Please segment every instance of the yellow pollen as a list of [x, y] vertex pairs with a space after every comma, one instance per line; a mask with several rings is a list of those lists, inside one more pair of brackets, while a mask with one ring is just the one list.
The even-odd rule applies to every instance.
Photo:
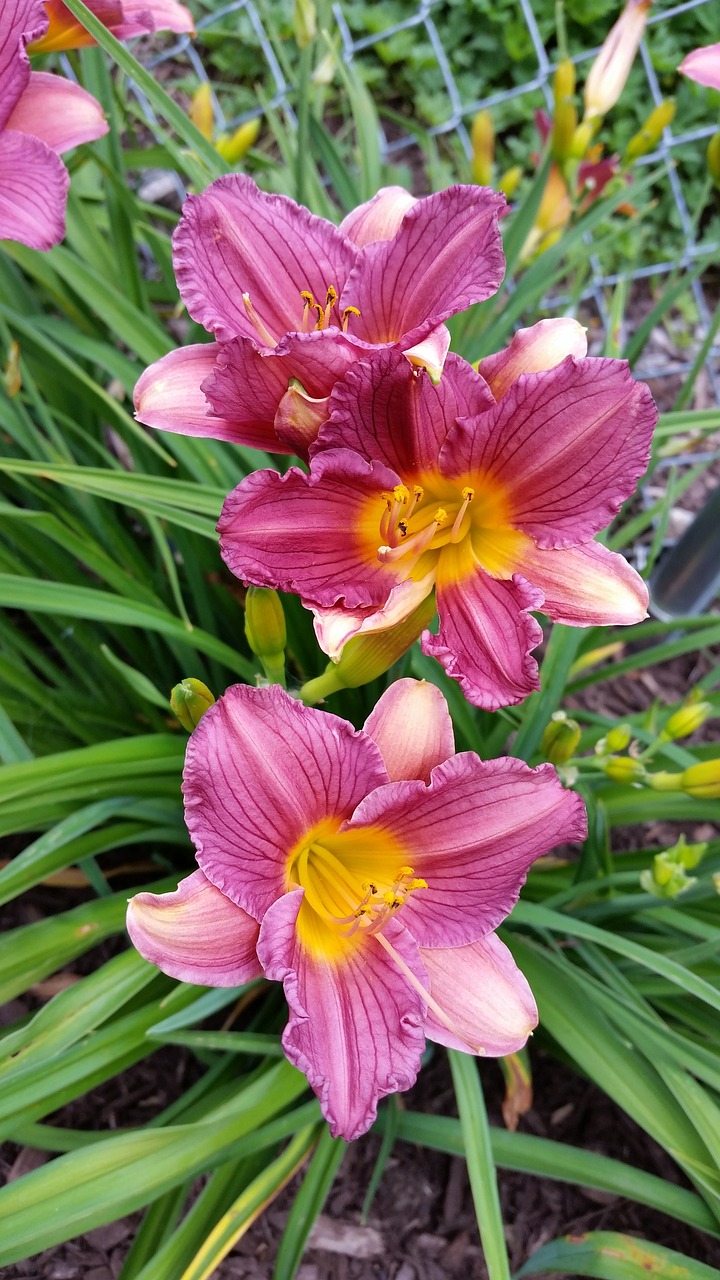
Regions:
[[423, 878], [412, 878], [407, 885], [407, 891], [409, 892], [418, 889], [428, 889], [428, 884]]
[[442, 508], [438, 508], [433, 518], [433, 522], [441, 526], [447, 522], [448, 518], [447, 512]]
[[300, 294], [301, 297], [305, 302], [307, 306], [313, 307], [316, 305], [315, 303], [313, 294], [309, 291], [303, 290]]
[[326, 303], [327, 306], [333, 306], [337, 302], [338, 294], [335, 288], [331, 285], [327, 288]]
[[409, 500], [409, 492], [406, 486], [402, 484], [395, 486], [393, 493], [394, 500], [405, 505]]
[[403, 866], [399, 868], [397, 875], [399, 879], [410, 877], [412, 877], [414, 873], [414, 868], [407, 866]]
[[462, 489], [461, 494], [464, 502], [470, 502], [474, 499], [475, 495], [475, 490], [471, 486], [467, 486]]
[[416, 501], [421, 501], [424, 495], [424, 488], [420, 485], [417, 484], [413, 486], [413, 493]]

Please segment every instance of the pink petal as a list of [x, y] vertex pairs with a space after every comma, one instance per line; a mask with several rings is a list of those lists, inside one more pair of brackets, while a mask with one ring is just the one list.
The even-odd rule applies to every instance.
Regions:
[[[411, 1087], [417, 1076], [424, 1047], [424, 1002], [374, 937], [356, 935], [358, 941], [348, 940], [347, 954], [335, 962], [315, 956], [298, 938], [296, 921], [303, 894], [297, 891], [284, 896], [266, 912], [257, 950], [268, 978], [283, 981], [291, 1016], [282, 1039], [287, 1058], [308, 1076], [333, 1136], [351, 1140], [366, 1132], [376, 1117], [378, 1101], [388, 1094]], [[427, 983], [414, 939], [392, 919], [385, 927], [384, 935], [421, 984]]]
[[33, 71], [9, 119], [7, 127], [39, 138], [55, 152], [60, 153], [83, 143], [95, 140], [108, 132], [108, 125], [99, 102], [80, 86], [60, 76]]
[[380, 698], [364, 725], [364, 732], [373, 739], [380, 750], [391, 782], [418, 779], [428, 782], [433, 769], [455, 753], [453, 726], [446, 701], [440, 690], [429, 682], [407, 678], [394, 682]]
[[[465, 547], [454, 556], [450, 547], [443, 551], [438, 572], [436, 592], [440, 624], [437, 636], [425, 631], [422, 641], [422, 651], [439, 660], [449, 676], [458, 681], [467, 700], [475, 705], [491, 711], [520, 702], [539, 686], [537, 664], [529, 653], [542, 641], [542, 629], [529, 612], [543, 606], [543, 594], [518, 576], [509, 581], [495, 580], [477, 564], [471, 577], [460, 558], [469, 555]], [[462, 563], [462, 569], [456, 572], [454, 566]]]
[[386, 604], [379, 608], [314, 607], [314, 629], [320, 648], [334, 661], [338, 661], [347, 642], [354, 637], [388, 630], [406, 620], [421, 604], [434, 589], [435, 573], [433, 571], [416, 581], [409, 579], [394, 586], [388, 596]]
[[268, 470], [254, 472], [226, 498], [218, 525], [222, 557], [235, 575], [248, 583], [300, 594], [314, 606], [331, 606], [341, 603], [348, 608], [384, 605], [394, 585], [405, 577], [402, 567], [383, 563], [377, 557], [380, 519], [386, 503], [382, 495], [399, 483], [396, 475], [380, 463], [369, 463], [348, 450], [331, 450], [314, 458], [310, 475], [291, 467], [283, 476]]
[[426, 368], [436, 382], [442, 373], [450, 346], [451, 337], [448, 327], [443, 324], [430, 332], [427, 336], [410, 348], [403, 348], [403, 354], [414, 368]]
[[586, 329], [570, 317], [542, 320], [528, 328], [518, 330], [507, 348], [487, 357], [479, 362], [478, 371], [487, 382], [496, 400], [500, 399], [521, 374], [545, 371], [555, 367], [570, 354], [580, 359], [587, 355]]
[[580, 795], [563, 789], [551, 764], [532, 769], [519, 760], [504, 758], [481, 762], [474, 753], [460, 753], [434, 768], [429, 787], [421, 782], [395, 782], [374, 791], [362, 801], [342, 830], [355, 830], [366, 826], [382, 830], [405, 850], [415, 877], [423, 878], [429, 887], [413, 891], [395, 917], [412, 933], [420, 947], [456, 947], [475, 942], [497, 927], [513, 908], [530, 864], [560, 843], [584, 839], [586, 832], [585, 808]]
[[455, 1037], [429, 1009], [426, 1020], [426, 1035], [431, 1039], [449, 1047], [467, 1051], [469, 1044], [481, 1045], [484, 1053], [493, 1056], [503, 1056], [521, 1049], [538, 1021], [537, 1009], [529, 984], [517, 966], [509, 950], [493, 932], [479, 941], [464, 947], [431, 949], [421, 948], [420, 953], [429, 978], [431, 994], [464, 1038]]
[[392, 239], [368, 244], [361, 251], [340, 300], [339, 310], [350, 304], [360, 309], [361, 317], [354, 317], [352, 331], [356, 336], [377, 343], [401, 341], [402, 348], [412, 348], [448, 317], [495, 293], [505, 270], [498, 220], [506, 208], [504, 196], [476, 186], [456, 186], [419, 200], [404, 216], [400, 229]]
[[555, 549], [540, 549], [528, 540], [527, 548], [517, 559], [517, 570], [543, 592], [546, 599], [540, 608], [555, 621], [575, 626], [614, 625], [630, 625], [641, 621], [647, 616], [648, 590], [643, 580], [621, 555], [613, 553], [595, 541], [569, 548]]
[[231, 687], [205, 714], [188, 742], [183, 785], [186, 821], [201, 868], [216, 887], [259, 920], [270, 905], [286, 889], [291, 851], [317, 824], [328, 819], [336, 823], [348, 816], [368, 790], [388, 780], [379, 751], [370, 739], [333, 715], [303, 706], [276, 685], [259, 689], [240, 685]]
[[181, 881], [176, 891], [160, 895], [143, 891], [130, 899], [127, 915], [127, 928], [132, 942], [141, 955], [168, 975], [185, 982], [216, 987], [234, 986], [248, 982], [262, 975], [262, 969], [256, 954], [259, 926], [256, 921], [210, 883], [200, 870]]
[[383, 350], [370, 361], [356, 365], [335, 388], [330, 402], [331, 414], [328, 422], [321, 430], [313, 453], [329, 448], [351, 449], [366, 458], [379, 460], [396, 470], [406, 483], [423, 472], [436, 471], [439, 452], [457, 418], [479, 413], [494, 402], [485, 382], [465, 361], [454, 355], [448, 357], [443, 375], [438, 385], [434, 385], [424, 371], [413, 371], [404, 356], [395, 350]]
[[379, 190], [372, 199], [359, 206], [344, 218], [339, 227], [340, 231], [358, 247], [362, 247], [370, 243], [392, 239], [399, 229], [406, 212], [416, 204], [417, 200], [403, 188], [398, 186], [390, 186]]
[[496, 408], [461, 425], [447, 442], [441, 460], [445, 473], [479, 472], [503, 488], [510, 508], [512, 525], [532, 535], [543, 546], [565, 546], [588, 540], [609, 523], [646, 468], [657, 413], [649, 388], [633, 379], [624, 360], [569, 357], [552, 371], [523, 376], [512, 385]]
[[165, 31], [194, 34], [194, 21], [189, 9], [173, 0], [122, 0], [123, 21], [112, 29], [117, 38], [122, 40], [148, 33]]
[[701, 85], [715, 89], [720, 90], [720, 43], [697, 48], [686, 56], [678, 68], [679, 72], [687, 76]]
[[175, 272], [181, 294], [191, 316], [222, 340], [244, 335], [258, 342], [259, 334], [244, 308], [243, 294], [248, 294], [256, 315], [275, 342], [288, 331], [301, 330], [304, 306], [301, 291], [310, 291], [322, 306], [331, 284], [340, 294], [358, 251], [336, 227], [299, 206], [285, 196], [263, 193], [247, 175], [233, 174], [216, 180], [200, 195], [190, 196], [184, 204], [183, 215], [173, 238]]
[[65, 213], [69, 180], [69, 174], [59, 157], [43, 142], [27, 134], [6, 130], [0, 137], [0, 238], [18, 241], [34, 249], [47, 250], [62, 240], [65, 233]]
[[274, 350], [259, 349], [251, 339], [239, 337], [221, 345], [216, 363], [203, 389], [216, 413], [246, 426], [254, 438], [242, 443], [255, 443], [262, 438], [266, 442], [258, 447], [307, 456], [307, 449], [317, 433], [317, 426], [310, 440], [303, 440], [303, 432], [292, 431], [283, 411], [291, 379], [297, 379], [311, 400], [323, 401], [351, 366], [368, 354], [368, 347], [346, 337], [335, 328], [303, 334], [288, 334]]
[[42, 0], [4, 0], [0, 7], [0, 130], [6, 128], [8, 120], [30, 76], [30, 64], [25, 48], [28, 43], [42, 34], [47, 29], [48, 19]]
[[212, 375], [221, 347], [216, 342], [178, 348], [152, 364], [141, 376], [134, 390], [134, 404], [138, 420], [152, 427], [187, 435], [200, 436], [263, 447], [268, 447], [266, 438], [259, 433], [253, 437], [248, 424], [214, 414], [203, 389], [204, 382]]

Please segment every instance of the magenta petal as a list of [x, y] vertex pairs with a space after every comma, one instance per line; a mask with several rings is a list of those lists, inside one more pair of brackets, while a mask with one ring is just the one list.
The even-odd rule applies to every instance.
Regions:
[[586, 329], [569, 316], [553, 319], [545, 319], [528, 328], [518, 330], [508, 347], [479, 361], [478, 371], [487, 382], [496, 400], [500, 399], [514, 382], [523, 374], [545, 371], [555, 367], [570, 354], [580, 359], [587, 355]]
[[418, 779], [428, 782], [433, 768], [450, 758], [455, 752], [453, 725], [445, 698], [436, 686], [426, 681], [407, 678], [393, 683], [380, 698], [364, 725], [364, 732], [373, 739], [380, 750], [391, 782]]
[[406, 212], [416, 204], [417, 200], [403, 188], [397, 185], [380, 189], [372, 199], [359, 206], [344, 218], [339, 228], [358, 248], [380, 240], [387, 240], [393, 238], [399, 229]]
[[392, 588], [383, 607], [346, 609], [342, 607], [323, 607], [313, 606], [315, 635], [322, 650], [334, 661], [338, 661], [347, 642], [356, 636], [385, 631], [402, 623], [418, 608], [434, 589], [435, 577], [433, 571], [418, 580], [406, 579]]
[[259, 332], [249, 318], [242, 297], [247, 293], [257, 318], [275, 343], [288, 331], [301, 329], [304, 304], [301, 291], [310, 291], [323, 306], [329, 285], [341, 292], [358, 251], [336, 227], [299, 206], [285, 196], [265, 193], [246, 175], [234, 174], [216, 180], [200, 195], [191, 195], [184, 204], [182, 218], [173, 238], [175, 271], [180, 292], [192, 317], [224, 341], [240, 335], [259, 341]]
[[80, 86], [59, 76], [40, 72], [32, 72], [27, 84], [8, 121], [8, 128], [37, 137], [54, 151], [60, 153], [83, 143], [95, 140], [108, 132], [108, 125], [99, 102]]
[[704, 86], [720, 90], [720, 42], [712, 45], [697, 48], [687, 55], [678, 68], [678, 71]]
[[496, 292], [504, 272], [504, 259], [498, 221], [507, 206], [504, 196], [476, 186], [455, 186], [420, 200], [406, 213], [399, 230], [391, 240], [373, 242], [362, 249], [340, 300], [340, 311], [349, 304], [359, 308], [361, 315], [353, 318], [352, 331], [356, 336], [377, 343], [401, 341], [403, 347], [413, 347], [451, 315]]
[[306, 707], [275, 686], [258, 689], [240, 685], [231, 687], [205, 714], [188, 742], [183, 785], [186, 822], [197, 851], [197, 861], [213, 885], [259, 920], [272, 902], [286, 891], [291, 850], [316, 824], [329, 818], [338, 822], [349, 815], [366, 792], [388, 780], [380, 754], [373, 741], [336, 716]]
[[141, 376], [134, 390], [134, 404], [138, 420], [152, 427], [186, 435], [201, 436], [245, 444], [256, 444], [260, 447], [268, 447], [265, 437], [248, 439], [247, 424], [214, 414], [203, 389], [204, 383], [213, 372], [220, 348], [218, 343], [207, 343], [178, 348], [152, 364]]
[[510, 507], [512, 525], [532, 535], [543, 546], [565, 546], [588, 540], [609, 523], [646, 468], [657, 412], [648, 387], [633, 380], [626, 362], [612, 359], [568, 359], [551, 371], [524, 376], [513, 383], [494, 410], [460, 425], [446, 444], [441, 461], [449, 460], [458, 474], [469, 471], [484, 473], [505, 489]]
[[30, 73], [30, 63], [25, 48], [26, 44], [42, 35], [48, 27], [48, 19], [42, 0], [4, 0], [0, 7], [0, 131], [6, 127], [9, 117], [29, 79]]
[[436, 470], [439, 451], [457, 418], [480, 412], [495, 403], [486, 383], [466, 362], [454, 355], [448, 356], [443, 375], [438, 385], [434, 385], [424, 371], [413, 370], [404, 356], [396, 350], [382, 350], [371, 360], [351, 368], [331, 396], [329, 421], [320, 432], [313, 452], [330, 448], [350, 448], [365, 458], [383, 461], [406, 480], [425, 471]]
[[60, 242], [65, 234], [65, 213], [69, 180], [69, 174], [59, 157], [43, 142], [27, 134], [6, 130], [0, 137], [0, 239], [15, 240], [34, 249], [47, 250]]
[[132, 942], [141, 955], [168, 975], [189, 983], [218, 987], [241, 985], [263, 975], [256, 951], [259, 927], [256, 921], [210, 883], [200, 870], [180, 882], [176, 891], [160, 895], [148, 892], [139, 893], [130, 899], [127, 914], [127, 928]]
[[426, 1034], [428, 1038], [449, 1047], [467, 1051], [470, 1044], [481, 1047], [484, 1054], [500, 1057], [522, 1049], [538, 1020], [537, 1008], [529, 985], [507, 948], [493, 932], [480, 940], [467, 946], [456, 948], [421, 949], [420, 953], [429, 978], [431, 995], [461, 1034], [454, 1036], [429, 1009], [426, 1021]]
[[434, 768], [429, 787], [420, 782], [397, 782], [378, 789], [363, 800], [343, 829], [380, 828], [405, 849], [415, 876], [426, 880], [428, 888], [413, 891], [397, 916], [421, 947], [453, 947], [475, 942], [497, 927], [513, 908], [531, 862], [561, 843], [584, 839], [586, 832], [584, 803], [578, 794], [564, 790], [551, 764], [532, 769], [511, 757], [482, 762], [474, 753], [460, 753]]
[[598, 542], [589, 542], [571, 548], [541, 549], [533, 545], [518, 555], [516, 560], [518, 571], [544, 592], [543, 612], [556, 621], [575, 626], [611, 625], [630, 625], [641, 621], [647, 616], [648, 590], [644, 581], [622, 556], [607, 549]]
[[422, 651], [439, 660], [449, 676], [458, 681], [467, 700], [475, 705], [492, 711], [521, 701], [539, 686], [537, 664], [530, 652], [542, 641], [542, 629], [530, 613], [543, 605], [543, 594], [518, 575], [508, 582], [494, 579], [478, 565], [472, 577], [464, 577], [459, 583], [442, 570], [448, 554], [447, 550], [443, 555], [436, 588], [439, 628], [437, 636], [425, 631], [422, 640]]
[[[378, 1101], [388, 1094], [411, 1087], [417, 1076], [424, 1047], [424, 1002], [374, 937], [364, 937], [335, 963], [317, 957], [303, 947], [296, 932], [296, 917], [304, 896], [299, 891], [285, 895], [266, 912], [257, 950], [268, 978], [283, 981], [291, 1015], [282, 1040], [288, 1059], [304, 1073], [318, 1098], [332, 1135], [351, 1140], [366, 1132], [376, 1117]], [[427, 984], [415, 941], [397, 922], [390, 920], [383, 934], [422, 985]]]
[[235, 575], [246, 582], [303, 595], [312, 605], [332, 606], [341, 602], [349, 608], [383, 605], [392, 589], [404, 576], [401, 568], [380, 562], [376, 556], [377, 532], [385, 501], [381, 495], [396, 486], [399, 478], [380, 463], [369, 463], [348, 450], [335, 450], [316, 456], [309, 475], [293, 467], [282, 476], [270, 470], [258, 471], [247, 477], [225, 500], [218, 526], [222, 557]]
[[170, 31], [176, 33], [194, 33], [194, 21], [189, 9], [173, 0], [123, 0], [122, 10], [123, 19], [120, 25], [113, 28], [114, 33], [118, 39], [124, 40], [136, 36], [157, 31]]

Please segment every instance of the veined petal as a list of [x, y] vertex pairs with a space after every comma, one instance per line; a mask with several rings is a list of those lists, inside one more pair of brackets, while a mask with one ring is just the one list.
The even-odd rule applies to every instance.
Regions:
[[441, 458], [444, 467], [453, 466], [457, 474], [477, 472], [502, 486], [506, 492], [513, 526], [533, 536], [542, 546], [565, 546], [587, 541], [609, 523], [646, 468], [657, 412], [648, 386], [633, 380], [626, 362], [612, 359], [576, 359], [572, 356], [550, 371], [520, 377], [510, 388], [497, 406], [481, 417], [466, 420], [450, 435]]
[[60, 153], [83, 143], [95, 140], [108, 132], [108, 125], [99, 102], [80, 86], [60, 76], [41, 72], [32, 72], [24, 89], [8, 121], [7, 128], [37, 137], [54, 151]]
[[340, 231], [359, 248], [373, 242], [393, 239], [400, 227], [405, 213], [417, 203], [417, 199], [400, 186], [391, 186], [380, 189], [373, 198], [359, 206], [344, 218], [339, 226]]
[[386, 630], [403, 622], [414, 612], [433, 590], [435, 579], [434, 571], [417, 580], [408, 579], [395, 585], [390, 592], [386, 604], [379, 608], [355, 608], [307, 606], [313, 609], [315, 634], [322, 650], [334, 661], [339, 661], [345, 644], [354, 637]]
[[424, 472], [436, 470], [439, 452], [457, 418], [480, 412], [495, 402], [485, 382], [461, 357], [449, 354], [440, 384], [434, 385], [424, 371], [414, 371], [398, 350], [383, 350], [371, 360], [356, 365], [335, 388], [330, 403], [330, 418], [320, 431], [313, 453], [332, 448], [348, 448], [366, 458], [380, 460], [396, 471], [405, 481]]
[[62, 240], [65, 233], [65, 213], [69, 180], [69, 174], [59, 157], [43, 142], [33, 136], [6, 129], [0, 136], [0, 239], [14, 240], [39, 250], [47, 250]]
[[378, 532], [385, 501], [382, 495], [399, 483], [398, 476], [380, 463], [369, 463], [348, 450], [333, 450], [315, 457], [310, 475], [292, 467], [283, 476], [268, 470], [251, 473], [226, 499], [218, 525], [222, 556], [233, 573], [244, 581], [302, 595], [313, 606], [331, 606], [341, 603], [348, 608], [384, 605], [393, 587], [406, 576], [402, 568], [377, 559]]
[[697, 48], [687, 55], [678, 68], [679, 72], [687, 76], [703, 86], [720, 90], [720, 42], [712, 45]]
[[329, 396], [335, 384], [353, 364], [367, 356], [369, 349], [333, 328], [305, 334], [288, 334], [274, 350], [259, 349], [252, 339], [240, 337], [221, 344], [217, 361], [203, 389], [216, 413], [246, 425], [258, 440], [264, 437], [265, 443], [259, 446], [277, 452], [307, 454], [307, 442], [303, 448], [295, 432], [292, 437], [276, 418], [292, 378], [299, 380], [306, 395], [317, 402]]
[[[424, 1001], [374, 937], [356, 935], [357, 943], [350, 939], [341, 958], [336, 961], [316, 957], [299, 939], [296, 922], [303, 895], [300, 890], [283, 896], [265, 913], [257, 950], [268, 978], [283, 981], [291, 1016], [282, 1039], [286, 1055], [305, 1075], [317, 1096], [333, 1136], [351, 1140], [366, 1132], [376, 1117], [378, 1100], [391, 1093], [409, 1088], [416, 1079], [424, 1046]], [[427, 984], [415, 941], [398, 923], [389, 920], [383, 933], [422, 986]]]
[[263, 193], [248, 176], [234, 173], [214, 181], [201, 195], [192, 195], [186, 200], [181, 220], [173, 238], [175, 272], [180, 292], [191, 316], [224, 341], [240, 335], [259, 340], [259, 332], [249, 317], [242, 296], [247, 294], [257, 319], [275, 343], [288, 331], [301, 330], [304, 306], [302, 291], [310, 291], [322, 306], [330, 285], [340, 294], [358, 251], [333, 224], [313, 215], [286, 196]]
[[420, 953], [429, 978], [431, 995], [466, 1039], [455, 1037], [429, 1009], [426, 1020], [426, 1036], [438, 1043], [467, 1052], [469, 1043], [481, 1045], [484, 1053], [493, 1056], [503, 1056], [521, 1049], [538, 1021], [537, 1009], [529, 984], [517, 966], [509, 950], [493, 932], [478, 941], [464, 947], [431, 949], [421, 948]]
[[488, 384], [496, 400], [500, 400], [509, 388], [521, 375], [544, 371], [554, 368], [570, 355], [583, 359], [587, 354], [586, 329], [569, 316], [555, 319], [545, 319], [528, 328], [524, 328], [517, 331], [508, 347], [481, 360], [478, 365], [478, 371]]
[[[396, 917], [412, 934], [420, 947], [454, 947], [476, 942], [497, 927], [513, 908], [531, 863], [560, 843], [584, 839], [586, 832], [585, 807], [579, 794], [564, 790], [551, 764], [532, 769], [517, 759], [505, 758], [482, 761], [473, 753], [459, 753], [433, 769], [429, 787], [418, 781], [393, 782], [369, 794], [360, 804], [342, 831], [371, 827], [405, 850], [414, 876], [424, 879], [429, 887], [412, 892]], [[367, 854], [363, 864], [366, 875], [373, 870]]]
[[373, 739], [380, 750], [391, 782], [418, 779], [428, 782], [433, 768], [450, 758], [455, 752], [453, 725], [445, 698], [436, 686], [426, 681], [407, 678], [393, 683], [380, 698], [364, 725], [364, 732]]
[[5, 0], [0, 7], [0, 130], [6, 128], [9, 117], [29, 79], [30, 73], [30, 64], [25, 48], [28, 43], [46, 30], [48, 20], [42, 0]]
[[454, 186], [419, 200], [405, 215], [399, 229], [392, 239], [368, 244], [362, 249], [340, 299], [340, 309], [351, 304], [362, 312], [352, 326], [356, 336], [378, 343], [401, 341], [403, 348], [413, 347], [450, 316], [491, 295], [497, 290], [505, 270], [498, 220], [506, 208], [505, 197], [488, 189], [469, 186]]
[[130, 899], [127, 915], [127, 928], [132, 942], [141, 955], [168, 975], [189, 983], [219, 987], [233, 986], [248, 982], [263, 974], [256, 952], [259, 926], [255, 920], [210, 883], [200, 870], [180, 882], [176, 891], [160, 895], [144, 891]]
[[433, 381], [437, 382], [443, 370], [449, 349], [451, 337], [449, 330], [446, 325], [441, 324], [412, 347], [403, 347], [403, 354], [413, 367], [427, 369]]
[[540, 549], [529, 538], [516, 560], [517, 571], [542, 590], [546, 599], [540, 609], [555, 621], [575, 626], [612, 625], [630, 625], [641, 621], [647, 616], [648, 590], [644, 581], [622, 556], [593, 541], [569, 548]]
[[255, 423], [220, 416], [214, 413], [203, 389], [204, 382], [212, 375], [220, 349], [220, 343], [207, 343], [178, 348], [161, 358], [144, 371], [134, 389], [134, 404], [138, 420], [149, 426], [182, 434], [207, 437], [264, 448], [270, 447], [269, 437], [254, 429]]
[[188, 8], [174, 0], [123, 0], [122, 9], [122, 22], [113, 28], [116, 37], [122, 40], [148, 33], [165, 31], [194, 34], [194, 20]]
[[260, 689], [239, 685], [231, 687], [204, 715], [188, 742], [183, 784], [186, 822], [197, 851], [197, 861], [211, 883], [258, 920], [287, 886], [290, 853], [303, 836], [325, 820], [338, 823], [351, 812], [368, 790], [388, 780], [379, 751], [371, 740], [340, 718], [302, 705], [275, 685]]
[[542, 629], [530, 613], [543, 605], [543, 593], [518, 576], [506, 581], [493, 578], [478, 564], [467, 539], [456, 548], [445, 548], [440, 559], [436, 587], [439, 628], [437, 636], [425, 631], [422, 640], [422, 651], [438, 659], [450, 677], [458, 681], [468, 702], [492, 711], [519, 702], [539, 687], [537, 664], [530, 652], [542, 641]]

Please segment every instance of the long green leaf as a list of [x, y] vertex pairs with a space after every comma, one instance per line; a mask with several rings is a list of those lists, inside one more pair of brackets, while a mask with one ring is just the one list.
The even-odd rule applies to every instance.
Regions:
[[719, 1274], [716, 1270], [685, 1255], [636, 1237], [613, 1232], [598, 1231], [563, 1237], [542, 1247], [515, 1273], [515, 1279], [550, 1272], [581, 1276], [597, 1277], [601, 1280], [647, 1280], [648, 1275], [664, 1280], [717, 1280]]

